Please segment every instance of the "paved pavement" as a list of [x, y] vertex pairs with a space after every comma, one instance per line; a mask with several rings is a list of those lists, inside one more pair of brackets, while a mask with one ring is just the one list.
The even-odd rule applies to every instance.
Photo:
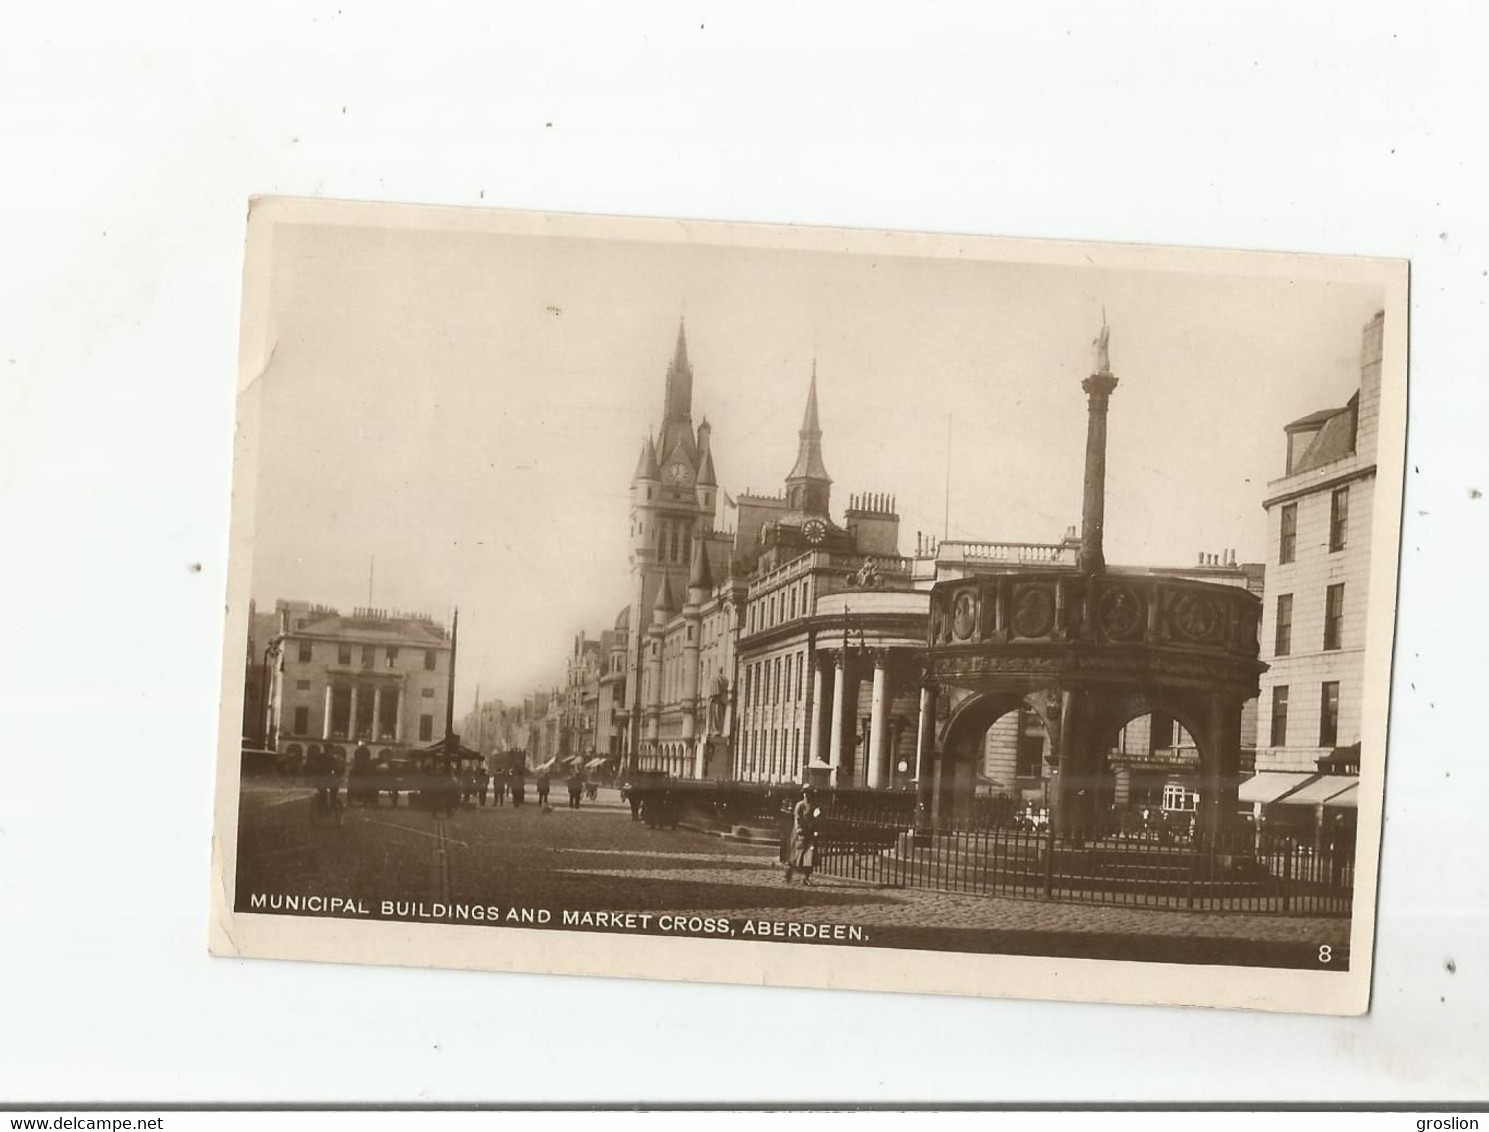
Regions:
[[1339, 918], [1175, 911], [1066, 903], [882, 887], [842, 878], [818, 876], [811, 887], [784, 883], [774, 847], [745, 844], [687, 830], [659, 831], [634, 822], [613, 791], [573, 812], [564, 797], [547, 813], [530, 801], [522, 807], [464, 807], [445, 820], [405, 806], [350, 809], [340, 827], [309, 823], [309, 792], [295, 787], [245, 786], [241, 813], [238, 894], [243, 909], [252, 893], [323, 894], [358, 899], [375, 909], [385, 900], [549, 909], [557, 920], [564, 910], [690, 914], [725, 921], [737, 937], [747, 921], [783, 934], [806, 925], [841, 925], [869, 945], [967, 951], [1315, 968], [1320, 946], [1330, 947], [1332, 970], [1346, 964], [1349, 921]]

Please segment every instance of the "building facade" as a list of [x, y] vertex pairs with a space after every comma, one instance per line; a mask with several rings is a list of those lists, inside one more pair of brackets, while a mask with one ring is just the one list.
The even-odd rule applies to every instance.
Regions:
[[1285, 426], [1284, 475], [1268, 484], [1264, 505], [1268, 522], [1267, 594], [1261, 631], [1262, 657], [1269, 666], [1260, 683], [1257, 771], [1312, 772], [1327, 768], [1320, 760], [1358, 761], [1361, 730], [1364, 655], [1378, 427], [1383, 311], [1363, 328], [1360, 387], [1345, 406], [1313, 413]]
[[269, 684], [266, 705], [265, 746], [284, 755], [303, 756], [312, 744], [330, 745], [345, 754], [350, 746], [367, 745], [376, 758], [427, 745], [445, 736], [452, 646], [447, 628], [424, 616], [361, 607], [345, 615], [330, 607], [284, 601], [277, 603], [278, 629], [270, 644]]

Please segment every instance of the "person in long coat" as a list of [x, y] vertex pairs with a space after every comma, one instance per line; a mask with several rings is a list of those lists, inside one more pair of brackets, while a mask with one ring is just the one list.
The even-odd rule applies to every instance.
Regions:
[[785, 881], [789, 884], [798, 870], [803, 874], [803, 886], [810, 886], [815, 862], [820, 811], [810, 788], [804, 788], [801, 799], [795, 805], [792, 812], [792, 825], [785, 868]]

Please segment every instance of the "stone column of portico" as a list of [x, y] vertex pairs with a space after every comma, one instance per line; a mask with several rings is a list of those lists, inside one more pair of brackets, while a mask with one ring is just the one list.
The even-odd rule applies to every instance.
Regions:
[[807, 762], [819, 764], [822, 760], [824, 682], [820, 655], [813, 655], [813, 674], [811, 708], [811, 724], [809, 734], [809, 748]]
[[382, 689], [380, 685], [374, 687], [373, 696], [373, 708], [371, 732], [372, 741], [376, 742], [381, 739], [380, 730], [382, 693]]
[[347, 739], [353, 743], [356, 739], [356, 730], [358, 699], [358, 688], [354, 683], [350, 690], [350, 707], [348, 723]]
[[329, 740], [331, 736], [332, 710], [333, 697], [332, 692], [332, 685], [328, 682], [325, 690], [323, 723], [322, 736], [323, 740]]
[[404, 690], [401, 686], [394, 691], [396, 696], [395, 729], [394, 740], [400, 744], [404, 742], [403, 712], [405, 696]]
[[830, 737], [829, 762], [831, 767], [830, 786], [838, 786], [838, 777], [842, 762], [844, 719], [844, 707], [846, 699], [846, 653], [838, 652], [835, 656], [832, 720], [832, 729]]
[[874, 654], [870, 726], [867, 756], [867, 786], [871, 789], [884, 789], [887, 779], [888, 757], [886, 745], [886, 707], [885, 702], [886, 658], [883, 652]]

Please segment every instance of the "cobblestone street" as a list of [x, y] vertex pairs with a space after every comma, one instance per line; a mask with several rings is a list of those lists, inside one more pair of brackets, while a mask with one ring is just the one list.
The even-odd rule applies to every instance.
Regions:
[[737, 939], [743, 923], [856, 925], [869, 945], [983, 952], [1261, 966], [1319, 967], [1320, 947], [1328, 947], [1330, 969], [1345, 969], [1350, 921], [1338, 918], [1174, 911], [967, 895], [922, 889], [886, 888], [830, 876], [814, 878], [813, 886], [785, 885], [774, 847], [735, 842], [688, 830], [662, 831], [634, 822], [612, 793], [578, 810], [466, 806], [443, 822], [407, 805], [351, 809], [340, 826], [309, 823], [309, 791], [292, 787], [244, 787], [240, 828], [238, 902], [243, 911], [250, 893], [325, 894], [366, 900], [435, 901], [550, 909], [556, 918], [565, 910], [696, 914], [730, 920]]

